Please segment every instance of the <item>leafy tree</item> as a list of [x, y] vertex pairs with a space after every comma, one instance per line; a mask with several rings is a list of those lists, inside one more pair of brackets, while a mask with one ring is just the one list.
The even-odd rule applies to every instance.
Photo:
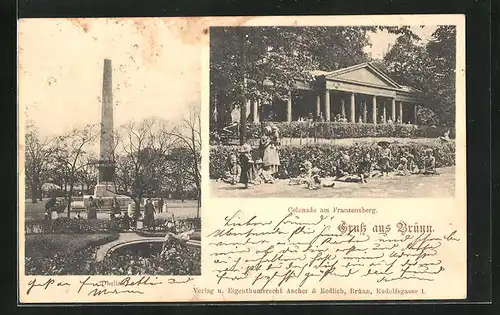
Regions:
[[152, 118], [148, 118], [138, 123], [132, 121], [123, 125], [117, 133], [116, 142], [116, 146], [114, 152], [114, 158], [116, 165], [116, 170], [114, 182], [115, 189], [119, 191], [124, 195], [129, 196], [134, 201], [136, 215], [140, 215], [140, 204], [144, 197], [153, 195], [157, 188], [157, 178], [162, 174], [158, 174], [158, 170], [161, 165], [166, 162], [166, 158], [168, 151], [174, 147], [176, 140], [171, 134], [170, 128], [167, 122]]
[[28, 188], [31, 195], [32, 203], [37, 203], [37, 197], [42, 198], [41, 191], [41, 186], [43, 183], [43, 179], [46, 179], [49, 172], [49, 162], [54, 152], [54, 150], [52, 146], [54, 139], [41, 137], [38, 129], [33, 122], [28, 122], [26, 127], [25, 144], [25, 170], [26, 174], [25, 178], [26, 182], [26, 187]]
[[[170, 134], [178, 140], [179, 148], [177, 151], [178, 156], [183, 156], [182, 163], [182, 172], [180, 177], [182, 181], [179, 186], [183, 188], [183, 190], [185, 185], [192, 185], [196, 188], [198, 203], [198, 217], [201, 204], [201, 123], [200, 110], [199, 106], [192, 105], [189, 112], [188, 117], [184, 118], [179, 126]], [[178, 159], [174, 159], [174, 161], [178, 161]]]
[[[98, 125], [88, 125], [81, 129], [76, 128], [68, 133], [57, 138], [56, 143], [56, 148], [55, 161], [59, 168], [60, 175], [62, 174], [64, 182], [64, 188], [68, 193], [66, 194], [67, 200], [67, 215], [69, 219], [74, 186], [78, 179], [78, 173], [88, 165], [89, 161], [87, 157], [88, 151], [88, 147], [97, 139], [99, 132]], [[66, 190], [69, 185], [69, 191]]]
[[[439, 26], [436, 30], [427, 44], [423, 45], [408, 36], [400, 36], [390, 50], [384, 57], [383, 61], [388, 72], [395, 80], [407, 85], [414, 87], [422, 91], [422, 95], [432, 101], [427, 104], [428, 110], [421, 111], [427, 121], [435, 121], [437, 117], [440, 124], [453, 126], [455, 119], [455, 64], [456, 30], [454, 26]], [[430, 110], [435, 113], [436, 117], [429, 111]]]
[[429, 81], [428, 88], [429, 93], [437, 99], [438, 105], [435, 111], [438, 116], [445, 125], [454, 125], [455, 121], [455, 112], [456, 106], [455, 101], [456, 57], [456, 26], [439, 26], [433, 34], [431, 40], [426, 46], [431, 63], [428, 75]]
[[89, 190], [97, 183], [98, 179], [98, 159], [95, 153], [91, 152], [87, 152], [83, 158], [82, 167], [78, 171], [76, 175], [78, 182], [80, 182], [82, 186], [82, 194]]
[[212, 115], [212, 124], [218, 123], [220, 128], [228, 119], [228, 114], [236, 108], [240, 108], [240, 143], [245, 141], [247, 106], [247, 101], [258, 99], [264, 104], [272, 104], [274, 100], [286, 100], [289, 96], [289, 92], [294, 86], [296, 81], [311, 82], [311, 70], [326, 70], [331, 71], [370, 60], [364, 49], [369, 43], [368, 32], [384, 29], [407, 38], [419, 38], [407, 27], [364, 27], [220, 27], [211, 29], [211, 52], [210, 75], [211, 87], [210, 94]]

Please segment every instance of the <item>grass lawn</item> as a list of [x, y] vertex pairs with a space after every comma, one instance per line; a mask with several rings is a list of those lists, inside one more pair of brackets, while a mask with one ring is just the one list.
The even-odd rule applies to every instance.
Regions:
[[250, 189], [243, 189], [242, 185], [236, 185], [232, 186], [222, 182], [210, 181], [211, 193], [212, 197], [241, 198], [258, 198], [265, 197], [288, 198], [398, 198], [430, 198], [453, 197], [455, 193], [455, 167], [448, 167], [439, 169], [440, 175], [434, 176], [419, 175], [405, 176], [394, 176], [383, 178], [372, 178], [365, 184], [341, 182], [336, 182], [335, 188], [322, 188], [318, 190], [310, 190], [303, 186], [288, 186], [288, 180], [278, 180], [273, 184], [263, 184], [251, 187]]
[[106, 234], [79, 234], [78, 235], [72, 234], [30, 234], [25, 236], [25, 256], [35, 260], [41, 261], [53, 256], [58, 255], [58, 256], [70, 254], [86, 248], [92, 245], [101, 245], [117, 239], [118, 235], [116, 234]]

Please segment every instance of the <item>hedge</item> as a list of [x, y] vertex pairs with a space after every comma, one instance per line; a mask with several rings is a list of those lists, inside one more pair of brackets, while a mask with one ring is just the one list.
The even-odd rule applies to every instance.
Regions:
[[[278, 178], [286, 178], [295, 177], [300, 174], [300, 164], [308, 159], [315, 166], [322, 170], [324, 176], [334, 176], [333, 170], [337, 163], [340, 152], [342, 150], [349, 154], [350, 158], [349, 172], [354, 172], [358, 164], [359, 158], [364, 152], [369, 152], [374, 161], [378, 161], [380, 150], [375, 142], [362, 142], [349, 145], [321, 144], [299, 145], [284, 145], [279, 149], [281, 167], [279, 169]], [[431, 140], [428, 142], [410, 142], [402, 144], [395, 143], [390, 146], [393, 157], [391, 166], [395, 169], [404, 151], [409, 152], [415, 156], [415, 161], [420, 168], [423, 168], [424, 149], [432, 149], [436, 162], [436, 167], [443, 167], [455, 165], [455, 146], [454, 142], [444, 142]], [[210, 151], [210, 156], [209, 171], [211, 180], [221, 178], [225, 170], [228, 156], [232, 153], [237, 153], [238, 146], [211, 146]], [[259, 153], [257, 148], [254, 148], [252, 154], [256, 160]]]
[[[373, 137], [384, 138], [388, 137], [401, 138], [436, 138], [443, 135], [448, 130], [450, 130], [450, 137], [454, 139], [455, 135], [454, 128], [439, 127], [431, 126], [423, 126], [403, 124], [381, 124], [359, 123], [316, 122], [273, 122], [280, 129], [280, 136], [284, 138], [316, 138], [333, 139], [354, 138]], [[247, 138], [258, 138], [261, 133], [261, 128], [266, 122], [260, 123], [252, 123], [247, 125]]]
[[27, 275], [201, 275], [201, 251], [194, 247], [188, 246], [183, 242], [171, 237], [167, 245], [168, 250], [162, 255], [161, 252], [163, 244], [159, 243], [149, 244], [150, 254], [147, 250], [143, 252], [148, 253], [146, 257], [135, 247], [123, 247], [113, 252], [114, 253], [102, 261], [95, 261], [95, 256], [98, 248], [95, 244], [67, 253], [52, 253], [43, 259], [39, 259], [26, 255], [25, 258], [25, 271]]
[[[116, 226], [112, 228], [110, 220], [99, 220], [93, 221], [85, 219], [74, 219], [60, 218], [56, 220], [41, 220], [25, 221], [25, 234], [88, 234], [99, 233], [120, 232], [120, 228]], [[184, 218], [182, 219], [175, 219], [176, 224], [179, 231], [194, 229], [200, 230], [201, 226], [200, 218]], [[166, 219], [155, 219], [151, 226], [146, 229], [151, 230], [163, 231]]]

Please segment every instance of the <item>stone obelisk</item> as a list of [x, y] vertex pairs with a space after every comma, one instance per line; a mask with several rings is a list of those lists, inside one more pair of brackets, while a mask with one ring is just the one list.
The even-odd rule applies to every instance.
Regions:
[[100, 152], [98, 184], [96, 185], [94, 195], [97, 197], [108, 197], [116, 195], [114, 187], [114, 177], [115, 169], [113, 153], [114, 147], [113, 114], [112, 76], [112, 64], [110, 59], [104, 59], [103, 78], [102, 101], [100, 135]]

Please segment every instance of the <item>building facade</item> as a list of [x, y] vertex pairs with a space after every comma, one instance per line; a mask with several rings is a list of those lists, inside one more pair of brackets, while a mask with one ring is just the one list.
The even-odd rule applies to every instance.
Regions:
[[[311, 119], [323, 121], [339, 121], [343, 122], [379, 124], [388, 122], [410, 124], [418, 124], [418, 106], [425, 106], [426, 100], [420, 96], [420, 91], [397, 83], [370, 63], [364, 63], [330, 72], [318, 71], [312, 72], [314, 78], [313, 82], [296, 82], [294, 90], [290, 91], [288, 99], [283, 101], [279, 100], [269, 104], [262, 104], [257, 100], [248, 100], [247, 105], [247, 118], [249, 122], [257, 123], [263, 120], [274, 121], [286, 121], [290, 122]], [[239, 110], [234, 109], [231, 121], [238, 121]]]

